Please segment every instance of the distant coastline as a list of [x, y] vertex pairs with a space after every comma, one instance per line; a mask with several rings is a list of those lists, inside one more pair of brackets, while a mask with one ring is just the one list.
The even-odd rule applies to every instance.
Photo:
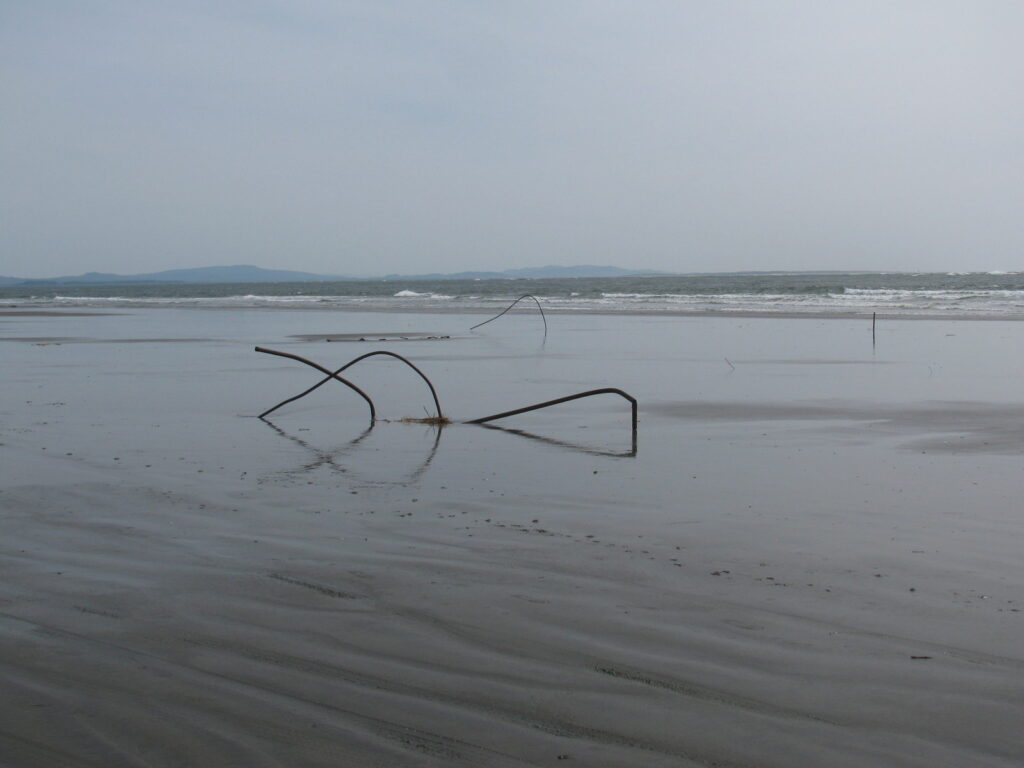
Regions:
[[359, 277], [262, 268], [250, 265], [232, 265], [177, 269], [129, 275], [95, 272], [49, 278], [28, 278], [0, 276], [0, 286], [61, 285], [100, 285], [166, 283], [244, 283], [400, 280], [430, 280], [607, 277], [666, 274], [650, 270], [633, 270], [612, 266], [581, 265], [569, 266], [549, 266], [498, 271], [482, 271], [451, 273], [393, 274], [371, 277]]
[[175, 269], [149, 273], [125, 274], [95, 272], [47, 278], [0, 276], [0, 288], [28, 287], [201, 284], [211, 285], [226, 284], [304, 283], [433, 281], [601, 278], [640, 277], [743, 277], [861, 275], [888, 275], [897, 276], [938, 275], [952, 277], [1021, 275], [1021, 272], [988, 271], [966, 272], [928, 272], [897, 270], [876, 271], [870, 270], [748, 270], [709, 272], [674, 272], [595, 265], [548, 266], [490, 271], [468, 271], [448, 273], [389, 274], [374, 276], [361, 276], [313, 273], [293, 270], [270, 269], [248, 265], [234, 265]]

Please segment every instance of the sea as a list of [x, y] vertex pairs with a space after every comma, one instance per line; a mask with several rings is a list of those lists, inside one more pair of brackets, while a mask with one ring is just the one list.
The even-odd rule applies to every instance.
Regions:
[[274, 308], [344, 310], [471, 312], [497, 311], [522, 296], [533, 296], [545, 310], [555, 312], [647, 313], [685, 314], [698, 313], [812, 314], [845, 316], [876, 313], [883, 315], [1024, 319], [1024, 272], [918, 273], [892, 272], [775, 272], [765, 273], [695, 274], [600, 277], [515, 279], [406, 279], [257, 283], [123, 283], [108, 285], [37, 284], [0, 287], [0, 308], [106, 308], [129, 307]]

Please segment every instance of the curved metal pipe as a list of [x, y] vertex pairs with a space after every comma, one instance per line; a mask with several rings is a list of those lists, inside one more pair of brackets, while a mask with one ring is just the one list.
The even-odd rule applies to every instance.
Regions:
[[380, 355], [393, 357], [403, 362], [414, 370], [426, 382], [434, 401], [438, 420], [443, 420], [444, 418], [436, 391], [428, 377], [416, 366], [411, 361], [396, 353], [384, 350], [379, 350], [366, 353], [355, 358], [333, 372], [300, 357], [286, 353], [277, 352], [260, 347], [255, 347], [257, 351], [289, 357], [311, 365], [327, 375], [324, 379], [310, 387], [305, 391], [282, 402], [262, 414], [261, 417], [287, 404], [305, 396], [334, 378], [355, 388], [352, 384], [341, 378], [339, 374], [360, 361], [370, 357]]
[[[334, 373], [340, 373], [360, 361], [373, 356], [380, 355], [392, 357], [401, 361], [414, 370], [424, 381], [427, 385], [433, 398], [438, 419], [443, 420], [444, 418], [436, 391], [433, 385], [429, 379], [419, 368], [406, 358], [396, 353], [385, 350], [379, 350], [366, 353], [355, 358], [347, 363]], [[326, 383], [326, 380], [320, 383]]]
[[479, 327], [499, 318], [512, 309], [518, 303], [522, 300], [528, 298], [533, 299], [537, 305], [544, 323], [544, 332], [546, 337], [547, 329], [546, 317], [539, 301], [536, 297], [530, 294], [524, 294], [511, 303], [507, 308], [497, 315], [491, 318], [471, 327], [470, 330], [473, 330]]
[[617, 388], [600, 388], [562, 397], [536, 404], [480, 418], [465, 422], [469, 424], [481, 424], [500, 419], [586, 397], [601, 394], [617, 394], [630, 402], [632, 414], [632, 429], [635, 436], [637, 431], [638, 415], [637, 400], [627, 393]]
[[[321, 384], [332, 379], [336, 380], [347, 386], [361, 396], [367, 403], [370, 409], [371, 423], [376, 422], [376, 414], [375, 407], [371, 399], [358, 386], [314, 362], [295, 354], [278, 351], [256, 346], [255, 351], [291, 359], [303, 363], [324, 373], [327, 377]], [[285, 404], [295, 400], [312, 390], [307, 390], [307, 392], [287, 400], [259, 414], [259, 418], [263, 418]]]

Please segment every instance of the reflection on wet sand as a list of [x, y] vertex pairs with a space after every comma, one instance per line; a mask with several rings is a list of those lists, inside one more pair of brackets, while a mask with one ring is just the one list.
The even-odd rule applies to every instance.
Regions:
[[632, 432], [631, 448], [627, 451], [615, 451], [599, 449], [581, 444], [540, 435], [522, 430], [504, 427], [492, 424], [479, 424], [484, 428], [512, 434], [551, 445], [596, 456], [619, 457], [635, 457], [637, 453], [637, 431]]
[[[342, 465], [339, 460], [369, 436], [374, 428], [373, 424], [355, 438], [342, 445], [326, 449], [318, 447], [296, 435], [290, 433], [267, 419], [260, 419], [278, 434], [313, 454], [314, 458], [293, 469], [278, 471], [272, 474], [286, 476], [308, 474], [326, 466], [331, 471], [351, 476], [359, 474], [352, 464]], [[412, 472], [394, 478], [391, 482], [396, 485], [401, 485], [418, 479], [424, 474], [436, 455], [444, 425], [436, 425], [435, 437], [424, 459]]]

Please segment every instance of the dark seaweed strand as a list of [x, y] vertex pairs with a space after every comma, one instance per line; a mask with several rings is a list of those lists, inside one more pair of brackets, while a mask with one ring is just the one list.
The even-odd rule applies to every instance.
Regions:
[[507, 308], [497, 315], [491, 318], [471, 327], [470, 330], [473, 330], [479, 327], [499, 318], [512, 309], [520, 301], [527, 298], [533, 299], [537, 305], [544, 323], [544, 332], [546, 337], [547, 331], [547, 326], [545, 313], [538, 299], [534, 296], [530, 294], [524, 294], [511, 303]]

